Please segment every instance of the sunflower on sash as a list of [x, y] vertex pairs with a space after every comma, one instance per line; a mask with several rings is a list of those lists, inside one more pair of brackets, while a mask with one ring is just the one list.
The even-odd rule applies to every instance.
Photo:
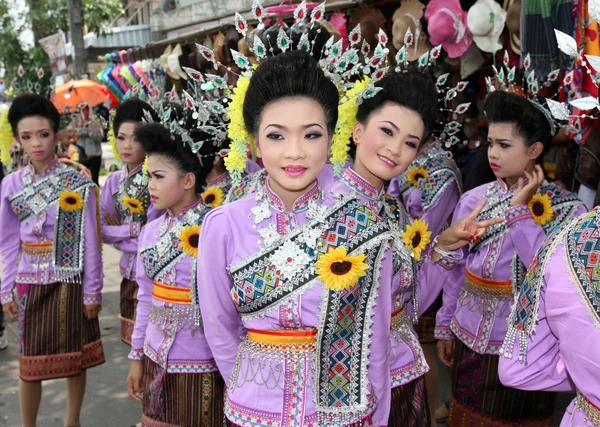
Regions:
[[531, 213], [536, 224], [542, 226], [547, 224], [552, 221], [554, 217], [554, 213], [551, 202], [550, 198], [546, 195], [539, 194], [535, 194], [528, 203], [528, 207]]
[[224, 191], [220, 187], [214, 186], [210, 186], [212, 187], [207, 188], [205, 192], [201, 195], [204, 202], [208, 205], [214, 208], [218, 207], [222, 205], [224, 200]]
[[198, 254], [199, 236], [201, 230], [201, 226], [194, 224], [184, 228], [180, 233], [178, 237], [180, 241], [179, 246], [182, 250], [185, 253], [191, 257], [196, 258]]
[[414, 187], [418, 187], [419, 183], [418, 185], [420, 179], [425, 179], [429, 177], [429, 173], [424, 169], [419, 167], [412, 167], [407, 173], [407, 179]]
[[122, 201], [123, 205], [128, 209], [131, 214], [144, 214], [145, 212], [144, 206], [142, 201], [133, 197], [125, 196], [122, 199]]
[[355, 256], [348, 256], [346, 248], [343, 246], [336, 248], [330, 248], [326, 254], [321, 254], [316, 264], [317, 269], [316, 273], [319, 275], [319, 279], [324, 283], [327, 289], [340, 291], [353, 286], [357, 283], [358, 279], [366, 275], [365, 271], [370, 267], [364, 261], [367, 255], [363, 254]]
[[428, 229], [428, 226], [426, 222], [420, 219], [416, 219], [412, 224], [408, 225], [406, 229], [402, 234], [403, 242], [409, 249], [416, 261], [420, 261], [421, 254], [430, 242], [431, 233]]
[[75, 212], [83, 209], [84, 205], [84, 201], [82, 195], [77, 192], [73, 191], [63, 191], [59, 196], [58, 203], [61, 210], [68, 212]]

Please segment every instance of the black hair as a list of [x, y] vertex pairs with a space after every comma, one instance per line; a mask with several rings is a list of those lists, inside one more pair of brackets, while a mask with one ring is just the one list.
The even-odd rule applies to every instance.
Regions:
[[125, 122], [142, 122], [144, 118], [144, 110], [150, 114], [154, 122], [158, 123], [161, 119], [150, 105], [138, 98], [129, 98], [117, 106], [113, 120], [113, 133], [117, 136], [121, 125]]
[[176, 166], [176, 167], [182, 174], [193, 173], [196, 178], [196, 190], [198, 193], [205, 182], [207, 173], [204, 172], [199, 160], [197, 156], [191, 151], [191, 147], [184, 143], [179, 135], [175, 134], [172, 135], [170, 131], [162, 125], [158, 123], [139, 123], [135, 128], [134, 134], [142, 145], [147, 155], [157, 154], [163, 156]]
[[19, 122], [26, 117], [39, 116], [47, 119], [52, 127], [54, 134], [58, 132], [60, 124], [60, 115], [53, 103], [41, 95], [28, 93], [18, 96], [13, 101], [8, 112], [8, 120], [11, 126], [13, 134], [16, 136], [18, 131], [17, 127]]
[[[514, 125], [517, 133], [525, 140], [526, 146], [531, 146], [539, 141], [543, 144], [545, 153], [550, 147], [553, 136], [550, 123], [542, 111], [538, 110], [530, 101], [523, 97], [516, 94], [498, 90], [493, 92], [487, 96], [484, 105], [484, 110], [489, 124], [498, 123], [510, 123]], [[542, 159], [543, 154], [538, 157], [538, 161]]]
[[[309, 53], [317, 60], [323, 59], [325, 46], [331, 34], [318, 22], [307, 24], [297, 24], [284, 31], [291, 41], [290, 50], [298, 50], [299, 46], [299, 42], [303, 34], [308, 34], [308, 39], [311, 45]], [[283, 52], [278, 46], [277, 39], [281, 25], [275, 24], [265, 30], [258, 33], [257, 34], [265, 46], [267, 56], [274, 56], [279, 55]]]
[[261, 114], [265, 107], [270, 103], [286, 97], [308, 97], [319, 103], [324, 110], [327, 126], [330, 136], [333, 135], [338, 118], [338, 112], [339, 94], [335, 84], [326, 77], [316, 61], [306, 52], [295, 50], [266, 59], [256, 70], [252, 75], [243, 106], [243, 115], [246, 127], [250, 133], [257, 136]]
[[417, 113], [423, 121], [424, 127], [424, 133], [421, 139], [421, 147], [429, 138], [434, 128], [437, 116], [438, 102], [438, 94], [432, 79], [423, 72], [414, 70], [403, 72], [391, 72], [375, 83], [375, 86], [383, 88], [374, 97], [365, 99], [359, 107], [356, 119], [363, 124], [367, 122], [372, 113], [382, 108], [388, 103], [393, 103], [407, 108]]

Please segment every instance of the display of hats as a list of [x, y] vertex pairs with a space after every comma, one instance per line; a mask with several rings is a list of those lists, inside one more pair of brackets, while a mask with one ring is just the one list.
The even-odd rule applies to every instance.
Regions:
[[369, 45], [372, 51], [377, 45], [379, 41], [378, 36], [379, 29], [384, 27], [385, 23], [385, 18], [383, 14], [379, 9], [371, 8], [357, 8], [351, 15], [348, 20], [348, 28], [351, 30], [360, 25], [362, 39], [366, 41]]
[[177, 44], [170, 55], [168, 57], [168, 66], [172, 74], [177, 77], [173, 77], [178, 80], [182, 78], [187, 80], [187, 74], [183, 72], [181, 67], [179, 58], [183, 53], [181, 45]]
[[407, 52], [407, 60], [411, 62], [416, 60], [422, 55], [429, 50], [429, 46], [427, 42], [427, 35], [423, 28], [420, 21], [423, 16], [425, 6], [417, 0], [409, 0], [403, 2], [400, 7], [395, 12], [393, 16], [393, 26], [392, 30], [393, 36], [393, 44], [396, 49], [400, 49], [404, 44], [404, 38], [409, 27], [414, 37], [414, 42]]
[[168, 59], [171, 54], [173, 49], [171, 45], [168, 45], [163, 53], [160, 57], [160, 60], [162, 68], [169, 76], [170, 77], [174, 79], [179, 80], [180, 78], [178, 74], [171, 71], [169, 64], [169, 59]]
[[469, 9], [467, 17], [467, 25], [473, 37], [475, 44], [484, 52], [494, 53], [502, 48], [503, 46], [499, 39], [502, 33], [506, 20], [506, 12], [495, 0], [479, 0]]
[[472, 36], [467, 26], [467, 13], [462, 10], [459, 0], [431, 0], [428, 4], [425, 10], [425, 18], [428, 22], [429, 40], [432, 45], [442, 45], [442, 48], [448, 53], [448, 57], [453, 58], [457, 58], [464, 54], [469, 48], [473, 42]]
[[483, 65], [485, 61], [481, 52], [475, 44], [471, 44], [468, 50], [461, 56], [460, 61], [460, 70], [461, 78], [465, 79], [473, 74], [479, 70]]
[[520, 23], [522, 0], [504, 0], [503, 9], [507, 12], [506, 25], [509, 34], [510, 46], [514, 53], [518, 55], [521, 55], [520, 32]]

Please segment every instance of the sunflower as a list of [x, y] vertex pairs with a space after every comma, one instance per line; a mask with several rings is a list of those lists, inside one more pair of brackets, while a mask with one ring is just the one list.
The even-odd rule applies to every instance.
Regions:
[[408, 181], [415, 187], [418, 187], [418, 183], [419, 179], [425, 179], [429, 177], [429, 176], [428, 172], [424, 169], [419, 167], [413, 167], [408, 171], [407, 176]]
[[210, 206], [215, 208], [220, 206], [223, 204], [224, 196], [224, 192], [220, 187], [212, 186], [207, 188], [205, 192], [201, 195], [204, 202]]
[[122, 199], [123, 204], [125, 205], [131, 214], [144, 214], [144, 209], [143, 202], [140, 200], [132, 197], [126, 196], [125, 195]]
[[535, 223], [541, 226], [548, 224], [554, 217], [554, 212], [552, 206], [551, 200], [547, 195], [535, 194], [528, 203], [528, 207], [534, 219]]
[[84, 205], [84, 201], [82, 196], [78, 193], [74, 191], [65, 191], [60, 194], [58, 201], [60, 209], [64, 211], [70, 212], [74, 212], [83, 209]]
[[179, 246], [186, 254], [192, 257], [197, 257], [198, 253], [199, 235], [201, 230], [201, 226], [194, 224], [193, 225], [185, 227], [180, 233], [178, 237], [180, 241]]
[[316, 273], [319, 275], [319, 279], [324, 282], [327, 289], [336, 290], [342, 290], [354, 286], [357, 282], [359, 278], [365, 276], [365, 272], [370, 266], [363, 262], [367, 255], [363, 254], [356, 256], [348, 256], [346, 248], [343, 246], [333, 249], [330, 248], [327, 254], [321, 254], [316, 264], [317, 269]]
[[410, 250], [417, 261], [420, 260], [421, 253], [427, 246], [430, 242], [431, 233], [428, 229], [427, 223], [420, 219], [416, 219], [412, 224], [408, 225], [406, 229], [402, 234], [404, 243]]

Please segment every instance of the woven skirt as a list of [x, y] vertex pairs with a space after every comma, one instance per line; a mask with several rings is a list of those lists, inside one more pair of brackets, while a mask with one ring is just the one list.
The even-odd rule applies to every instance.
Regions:
[[427, 396], [424, 378], [422, 376], [406, 384], [398, 387], [392, 388], [391, 395], [391, 405], [390, 416], [388, 422], [388, 427], [429, 427], [429, 412]]
[[435, 342], [434, 334], [436, 322], [436, 315], [438, 311], [442, 305], [442, 294], [440, 294], [430, 307], [425, 311], [419, 319], [418, 323], [414, 327], [417, 334], [421, 343], [426, 344]]
[[504, 386], [499, 379], [498, 372], [499, 356], [493, 355], [482, 355], [471, 350], [459, 340], [456, 340], [453, 375], [453, 388], [447, 424], [450, 427], [458, 426], [465, 427], [503, 427], [508, 426], [551, 427], [556, 395], [550, 392], [528, 391], [518, 390]]
[[224, 405], [225, 387], [224, 382], [219, 372], [200, 374], [174, 374], [168, 373], [161, 367], [146, 357], [145, 360], [142, 427], [222, 427], [224, 423]]
[[134, 327], [137, 304], [137, 295], [139, 287], [135, 281], [129, 280], [124, 278], [121, 283], [120, 290], [120, 306], [121, 328], [121, 340], [125, 343], [131, 345], [131, 338]]
[[20, 378], [25, 381], [37, 381], [60, 378], [78, 375], [84, 370], [101, 364], [105, 361], [98, 318], [90, 320], [85, 316], [82, 285], [63, 283], [55, 283], [50, 285], [16, 284], [18, 302], [20, 338], [20, 355], [19, 360]]

